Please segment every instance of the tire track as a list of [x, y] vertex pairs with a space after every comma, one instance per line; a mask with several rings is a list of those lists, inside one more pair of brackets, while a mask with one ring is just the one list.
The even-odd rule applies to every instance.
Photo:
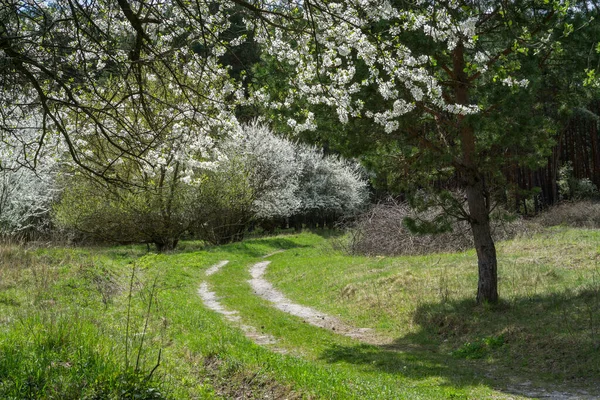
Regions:
[[[211, 291], [208, 282], [202, 282], [198, 290], [198, 294], [202, 299], [205, 306], [211, 310], [216, 312], [224, 316], [226, 320], [235, 324], [243, 331], [245, 336], [257, 344], [263, 346], [276, 344], [278, 342], [273, 336], [260, 333], [252, 326], [241, 323], [241, 318], [238, 311], [228, 309], [221, 304], [215, 292]], [[227, 259], [212, 266], [205, 271], [207, 276], [213, 275], [229, 262]], [[285, 353], [285, 350], [277, 348], [270, 348], [274, 351], [280, 353]]]
[[302, 318], [305, 322], [318, 327], [329, 330], [342, 335], [347, 336], [368, 344], [379, 345], [390, 343], [390, 340], [379, 337], [369, 328], [358, 328], [347, 324], [334, 317], [310, 307], [304, 306], [293, 302], [282, 293], [273, 287], [263, 276], [270, 261], [265, 261], [254, 264], [250, 269], [252, 279], [248, 281], [257, 295], [274, 304], [275, 307], [284, 312]]

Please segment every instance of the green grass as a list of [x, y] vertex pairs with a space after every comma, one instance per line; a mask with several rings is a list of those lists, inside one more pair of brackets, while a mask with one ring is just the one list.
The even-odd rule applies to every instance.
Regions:
[[[562, 228], [499, 245], [501, 305], [492, 307], [475, 305], [476, 261], [473, 252], [412, 257], [384, 258], [347, 257], [335, 248], [341, 238], [307, 233], [252, 240], [226, 246], [206, 248], [195, 242], [183, 243], [179, 251], [163, 255], [146, 254], [144, 247], [27, 249], [8, 245], [0, 246], [0, 398], [175, 398], [266, 398], [447, 399], [520, 398], [510, 393], [524, 383], [523, 388], [554, 387], [571, 392], [581, 388], [597, 391], [600, 379], [600, 269], [598, 265], [600, 232]], [[271, 255], [267, 278], [294, 300], [340, 317], [347, 324], [373, 328], [394, 343], [389, 346], [370, 346], [307, 324], [299, 319], [279, 311], [255, 295], [248, 284], [250, 266], [266, 255], [282, 249], [286, 251]], [[273, 348], [257, 346], [244, 336], [242, 331], [218, 314], [204, 308], [196, 289], [206, 279], [226, 307], [239, 311], [242, 322], [278, 339]], [[231, 262], [218, 273], [206, 278], [204, 270], [225, 258]]]
[[394, 339], [399, 348], [478, 360], [471, 368], [500, 382], [519, 376], [543, 386], [561, 384], [574, 389], [590, 386], [598, 390], [600, 366], [600, 231], [559, 228], [547, 231], [532, 238], [523, 238], [499, 244], [499, 267], [501, 303], [495, 307], [477, 306], [474, 302], [476, 283], [476, 258], [473, 252], [392, 258], [350, 258], [323, 248], [315, 248], [297, 258], [276, 254], [266, 276], [292, 299], [342, 317], [346, 321], [355, 325], [374, 327]]

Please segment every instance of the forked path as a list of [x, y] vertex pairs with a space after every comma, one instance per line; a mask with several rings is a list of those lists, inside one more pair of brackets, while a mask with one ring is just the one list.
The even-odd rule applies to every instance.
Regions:
[[[238, 312], [234, 310], [229, 310], [221, 304], [215, 292], [211, 291], [207, 282], [202, 282], [198, 290], [198, 293], [202, 299], [206, 307], [214, 311], [223, 315], [228, 321], [232, 322], [240, 327], [244, 333], [246, 337], [260, 345], [270, 345], [275, 343], [278, 341], [272, 336], [259, 333], [254, 327], [247, 325], [241, 323], [241, 319]], [[212, 266], [206, 271], [206, 275], [209, 276], [217, 272], [229, 262], [225, 260]], [[286, 351], [281, 349], [273, 348], [272, 350], [282, 353]]]
[[275, 307], [282, 311], [301, 318], [307, 323], [322, 328], [330, 330], [338, 334], [347, 336], [368, 344], [380, 345], [389, 343], [391, 341], [377, 336], [370, 328], [359, 328], [348, 325], [334, 317], [309, 307], [298, 304], [293, 302], [282, 293], [273, 287], [263, 276], [270, 261], [264, 261], [255, 264], [251, 267], [250, 271], [252, 278], [249, 282], [257, 295], [273, 303]]

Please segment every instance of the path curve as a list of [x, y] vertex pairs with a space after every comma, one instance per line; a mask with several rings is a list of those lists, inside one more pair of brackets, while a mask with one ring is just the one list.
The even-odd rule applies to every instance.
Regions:
[[[318, 327], [330, 330], [336, 333], [350, 337], [367, 344], [378, 345], [389, 345], [391, 340], [375, 335], [371, 328], [358, 328], [348, 325], [336, 318], [309, 307], [294, 303], [281, 292], [274, 288], [270, 282], [263, 278], [270, 261], [263, 261], [253, 265], [250, 270], [252, 278], [249, 282], [257, 295], [273, 303], [275, 307], [287, 313], [303, 318], [305, 322]], [[273, 336], [259, 333], [256, 328], [241, 323], [241, 318], [237, 311], [228, 310], [220, 303], [216, 294], [211, 291], [207, 282], [201, 282], [198, 292], [206, 307], [223, 315], [229, 321], [241, 328], [245, 336], [257, 344], [263, 346], [269, 345], [269, 349], [275, 352], [284, 354], [288, 351], [272, 345], [278, 342]], [[555, 390], [547, 390], [540, 388], [527, 390], [524, 386], [508, 386], [503, 391], [529, 397], [531, 396], [553, 400], [589, 400], [597, 398], [583, 391], [577, 394]], [[207, 277], [221, 270], [229, 261], [225, 260], [210, 267], [206, 272]], [[387, 350], [395, 350], [391, 348]]]
[[[263, 261], [253, 265], [250, 269], [252, 278], [249, 282], [257, 295], [271, 302], [280, 310], [304, 319], [305, 322], [318, 327], [330, 330], [336, 333], [353, 338], [367, 344], [382, 346], [390, 345], [392, 341], [377, 335], [370, 328], [358, 328], [348, 325], [336, 318], [309, 307], [297, 304], [286, 298], [283, 293], [274, 288], [272, 284], [263, 278], [270, 261]], [[528, 390], [524, 387], [519, 387], [509, 386], [505, 388], [507, 392], [529, 397], [532, 396], [552, 400], [573, 400], [577, 399], [588, 400], [597, 398], [590, 395], [586, 392], [576, 394], [557, 390], [546, 390], [541, 388]], [[393, 351], [397, 349], [392, 347], [387, 349]]]
[[229, 260], [223, 260], [207, 269], [205, 273], [208, 276], [212, 275], [219, 271], [222, 267], [229, 263]]
[[273, 303], [275, 307], [282, 311], [301, 318], [307, 323], [322, 328], [327, 329], [336, 333], [350, 337], [369, 344], [379, 345], [391, 342], [374, 334], [372, 329], [368, 328], [357, 328], [344, 323], [337, 318], [312, 308], [295, 303], [289, 299], [281, 292], [274, 288], [270, 282], [263, 278], [266, 269], [271, 261], [265, 261], [254, 264], [250, 269], [252, 279], [248, 281], [257, 295]]
[[[276, 343], [278, 341], [272, 336], [259, 333], [254, 327], [248, 325], [242, 324], [238, 311], [233, 310], [229, 310], [220, 303], [215, 292], [211, 291], [207, 282], [201, 282], [198, 292], [206, 307], [220, 314], [224, 315], [225, 319], [235, 324], [241, 328], [245, 336], [254, 342], [259, 345], [271, 345]], [[230, 261], [224, 260], [212, 266], [206, 271], [206, 275], [209, 276], [217, 272]], [[285, 353], [285, 350], [276, 348], [272, 348], [273, 351], [281, 353]]]

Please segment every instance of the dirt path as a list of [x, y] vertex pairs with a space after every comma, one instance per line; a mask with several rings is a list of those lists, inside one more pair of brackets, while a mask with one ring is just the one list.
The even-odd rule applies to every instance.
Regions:
[[[229, 310], [220, 303], [215, 292], [211, 291], [207, 282], [201, 282], [198, 292], [206, 307], [220, 314], [224, 315], [225, 319], [235, 324], [244, 332], [245, 336], [254, 342], [259, 345], [271, 345], [276, 343], [278, 341], [272, 336], [259, 333], [256, 328], [248, 325], [242, 324], [238, 311], [233, 310]], [[206, 271], [206, 275], [209, 276], [217, 272], [229, 262], [226, 260], [218, 263], [212, 266]], [[281, 353], [285, 353], [285, 350], [276, 348], [271, 348], [271, 350]]]
[[336, 333], [350, 337], [369, 344], [379, 345], [389, 343], [390, 341], [375, 335], [371, 328], [358, 328], [348, 325], [334, 317], [309, 307], [297, 304], [285, 297], [283, 293], [274, 288], [263, 276], [270, 261], [264, 261], [256, 264], [251, 267], [250, 271], [252, 278], [249, 282], [257, 295], [273, 303], [276, 307], [282, 311], [301, 318], [307, 323], [322, 328], [330, 330]]
[[[301, 318], [307, 323], [343, 335], [347, 336], [368, 344], [383, 346], [391, 344], [391, 340], [377, 335], [370, 328], [358, 328], [348, 325], [336, 318], [312, 308], [295, 303], [286, 297], [264, 278], [265, 273], [270, 261], [263, 261], [253, 265], [250, 269], [252, 279], [248, 281], [257, 295], [273, 304], [277, 308], [282, 311]], [[260, 333], [255, 327], [243, 324], [238, 311], [228, 309], [221, 304], [215, 292], [211, 291], [208, 282], [201, 282], [198, 292], [206, 307], [223, 315], [225, 319], [237, 326], [243, 331], [245, 336], [257, 344], [264, 346], [268, 345], [270, 350], [279, 353], [287, 353], [286, 350], [273, 346], [277, 341], [273, 336]], [[569, 400], [576, 399], [589, 400], [597, 398], [584, 391], [578, 393], [566, 392], [557, 390], [528, 387], [529, 381], [521, 384], [506, 385], [501, 391], [528, 397], [556, 400]], [[212, 266], [206, 270], [206, 275], [210, 276], [216, 273], [229, 262], [225, 260]], [[266, 257], [276, 253], [266, 255]]]
[[223, 260], [207, 269], [205, 273], [208, 276], [212, 275], [219, 271], [222, 267], [229, 263], [229, 261], [227, 260]]

